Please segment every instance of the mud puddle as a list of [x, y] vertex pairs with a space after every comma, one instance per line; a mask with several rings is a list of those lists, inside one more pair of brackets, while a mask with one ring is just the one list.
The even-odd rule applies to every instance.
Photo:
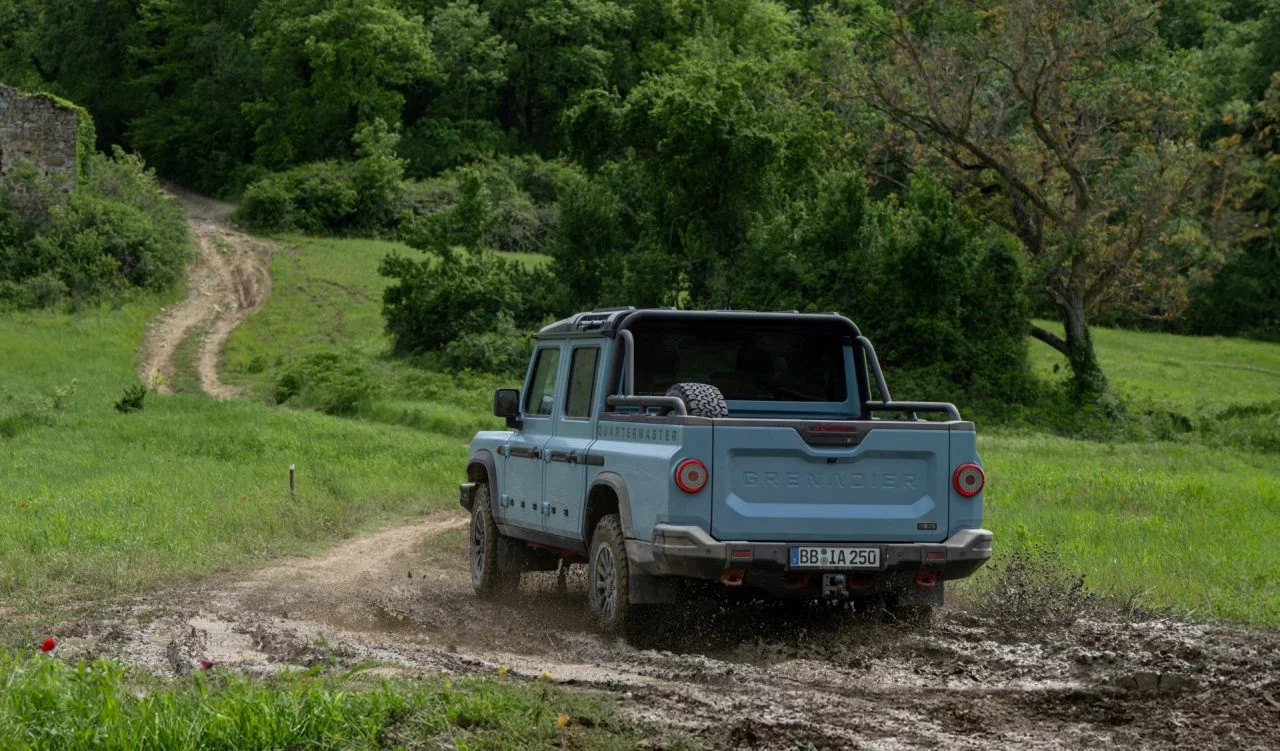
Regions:
[[711, 748], [1195, 748], [1270, 749], [1280, 747], [1280, 633], [1182, 623], [1096, 606], [1085, 598], [1061, 599], [1014, 581], [985, 599], [947, 607], [928, 626], [907, 626], [845, 611], [702, 601], [655, 617], [652, 635], [636, 646], [597, 633], [586, 620], [582, 573], [526, 575], [520, 594], [500, 603], [481, 602], [471, 592], [465, 554], [465, 516], [443, 513], [350, 541], [317, 558], [284, 560], [237, 581], [213, 581], [193, 590], [119, 606], [105, 617], [69, 626], [60, 652], [115, 657], [164, 675], [197, 670], [200, 659], [252, 674], [319, 665], [346, 667], [373, 661], [398, 674], [492, 674], [500, 667], [530, 680], [549, 672], [554, 682], [612, 693], [623, 716], [651, 732], [656, 747], [677, 736]]

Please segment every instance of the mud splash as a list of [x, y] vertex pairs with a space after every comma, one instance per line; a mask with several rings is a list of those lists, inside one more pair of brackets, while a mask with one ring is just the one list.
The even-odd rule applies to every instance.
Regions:
[[165, 675], [191, 671], [201, 658], [251, 674], [312, 665], [352, 666], [369, 660], [405, 675], [432, 673], [490, 674], [500, 666], [531, 680], [547, 672], [559, 683], [613, 693], [624, 716], [646, 730], [657, 748], [676, 736], [710, 748], [1147, 748], [1276, 748], [1280, 739], [1280, 633], [1181, 623], [1070, 594], [1070, 609], [1013, 570], [988, 601], [976, 600], [945, 609], [929, 626], [907, 626], [840, 610], [697, 601], [682, 609], [661, 611], [645, 644], [630, 645], [596, 632], [586, 621], [582, 575], [527, 574], [520, 594], [499, 604], [480, 601], [471, 593], [465, 560], [465, 516], [443, 513], [349, 542], [318, 558], [282, 561], [237, 581], [212, 581], [194, 591], [118, 606], [112, 614], [68, 627], [62, 649], [71, 654], [112, 656]]

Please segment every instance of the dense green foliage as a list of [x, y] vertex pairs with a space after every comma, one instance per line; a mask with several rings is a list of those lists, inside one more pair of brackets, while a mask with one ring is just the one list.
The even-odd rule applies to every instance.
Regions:
[[8, 187], [0, 187], [0, 305], [23, 308], [47, 307], [69, 299], [76, 306], [106, 297], [116, 297], [132, 289], [163, 291], [181, 278], [189, 251], [187, 227], [181, 206], [160, 188], [153, 173], [145, 169], [140, 158], [118, 151], [111, 157], [94, 154], [87, 159], [78, 190], [69, 196], [58, 188], [45, 184], [33, 170], [12, 177]]
[[[1276, 110], [1280, 9], [1273, 0], [1106, 4], [1006, 0], [979, 6], [894, 0], [716, 0], [692, 5], [648, 0], [227, 0], [119, 0], [101, 3], [1, 0], [0, 78], [66, 94], [94, 111], [104, 143], [128, 142], [168, 177], [204, 190], [245, 194], [242, 219], [253, 227], [401, 237], [429, 253], [428, 260], [390, 260], [386, 270], [402, 281], [387, 308], [399, 351], [442, 353], [456, 337], [482, 335], [463, 319], [447, 341], [405, 341], [407, 308], [455, 303], [406, 286], [442, 287], [476, 261], [451, 249], [540, 251], [554, 256], [553, 282], [531, 300], [504, 300], [487, 320], [524, 331], [542, 316], [607, 303], [837, 309], [859, 318], [897, 364], [937, 370], [968, 393], [1016, 392], [1025, 372], [1017, 328], [1034, 308], [1065, 323], [1064, 335], [1039, 337], [1065, 354], [1081, 394], [1094, 381], [1090, 322], [1106, 321], [1198, 332], [1278, 337], [1280, 273], [1273, 230], [1277, 209]], [[456, 359], [502, 368], [496, 340], [455, 348]], [[939, 299], [930, 312], [914, 304], [926, 293]]]

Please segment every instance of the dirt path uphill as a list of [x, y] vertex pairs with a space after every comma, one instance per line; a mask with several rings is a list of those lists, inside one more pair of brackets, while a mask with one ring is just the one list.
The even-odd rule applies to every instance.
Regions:
[[199, 586], [131, 602], [62, 629], [65, 656], [111, 656], [161, 674], [188, 673], [204, 658], [231, 670], [266, 674], [285, 667], [379, 665], [379, 672], [410, 676], [442, 673], [492, 675], [502, 667], [516, 680], [545, 676], [562, 685], [610, 693], [622, 714], [656, 749], [678, 741], [706, 748], [1018, 749], [1268, 749], [1280, 747], [1280, 633], [1240, 628], [1182, 623], [1097, 602], [1076, 589], [1047, 586], [1033, 575], [1008, 575], [993, 583], [988, 597], [950, 604], [927, 626], [909, 626], [838, 610], [700, 601], [656, 613], [646, 643], [627, 643], [597, 632], [585, 616], [583, 574], [575, 567], [562, 582], [555, 574], [525, 574], [520, 592], [496, 602], [480, 600], [471, 591], [466, 555], [466, 516], [444, 512], [349, 541], [316, 558], [282, 560], [243, 577], [212, 579]]
[[231, 332], [249, 315], [259, 309], [270, 296], [271, 281], [268, 269], [274, 246], [233, 229], [227, 221], [233, 206], [206, 198], [174, 186], [167, 188], [185, 207], [192, 234], [197, 243], [197, 254], [187, 270], [188, 298], [166, 310], [148, 329], [145, 344], [146, 354], [138, 375], [145, 384], [159, 383], [160, 391], [170, 392], [175, 369], [175, 354], [187, 337], [200, 336], [194, 362], [202, 391], [219, 399], [236, 396], [236, 390], [220, 381], [218, 374], [219, 357]]

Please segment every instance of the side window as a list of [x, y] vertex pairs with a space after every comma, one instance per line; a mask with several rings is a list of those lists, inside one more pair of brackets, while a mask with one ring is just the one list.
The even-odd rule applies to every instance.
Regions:
[[550, 347], [538, 350], [532, 378], [526, 397], [525, 415], [547, 416], [552, 414], [560, 352], [559, 347]]
[[591, 414], [600, 351], [599, 347], [582, 347], [574, 350], [571, 361], [565, 416], [571, 418], [590, 418]]

